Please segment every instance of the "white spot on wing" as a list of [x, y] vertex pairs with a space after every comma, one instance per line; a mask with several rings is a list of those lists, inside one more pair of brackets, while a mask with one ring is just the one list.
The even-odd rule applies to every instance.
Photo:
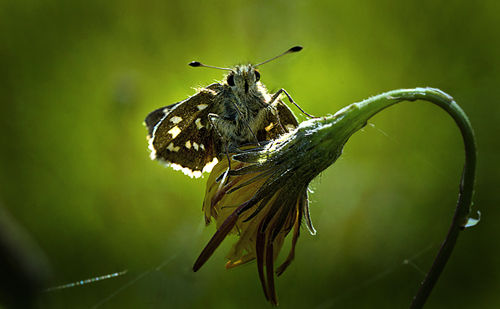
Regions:
[[205, 127], [201, 124], [201, 119], [199, 118], [198, 117], [195, 121], [195, 123], [198, 129], [199, 130]]
[[[181, 165], [167, 161], [161, 158], [155, 158], [157, 159], [166, 166], [170, 166], [175, 170], [179, 170], [181, 171], [186, 175], [192, 178], [197, 178], [202, 177], [204, 172], [211, 172], [214, 166], [218, 163], [218, 159], [214, 158], [212, 162], [206, 164], [202, 171], [198, 170], [193, 170], [187, 167], [184, 167]], [[175, 147], [174, 148], [173, 143], [170, 143], [168, 147], [166, 148], [172, 151], [179, 151], [179, 146]]]
[[181, 149], [180, 148], [179, 146], [174, 146], [173, 143], [170, 143], [167, 147], [166, 149], [170, 151], [177, 152]]
[[185, 143], [185, 147], [188, 149], [192, 148], [191, 147], [191, 143], [189, 140]]
[[193, 147], [197, 152], [199, 149], [199, 145], [195, 142], [194, 141], [192, 145]]
[[214, 166], [218, 163], [218, 159], [216, 158], [214, 158], [212, 162], [207, 164], [203, 169], [203, 172], [211, 172]]
[[274, 126], [274, 123], [271, 122], [265, 129], [268, 133]]
[[192, 178], [194, 178], [192, 177], [198, 178], [202, 176], [202, 171], [194, 171], [186, 167], [182, 167], [182, 166], [178, 164], [173, 163], [169, 165], [175, 170], [179, 170], [183, 172], [186, 175]]
[[199, 104], [201, 105], [197, 105], [198, 110], [200, 110], [200, 111], [208, 107], [208, 105], [206, 104]]
[[177, 124], [182, 121], [182, 118], [178, 116], [175, 116], [170, 119], [170, 120], [173, 124]]
[[200, 144], [200, 148], [203, 150], [205, 150], [205, 148], [203, 144]]
[[153, 160], [157, 159], [156, 152], [157, 151], [154, 151], [150, 153], [150, 159]]
[[148, 148], [150, 149], [151, 153], [150, 155], [151, 159], [155, 159], [156, 157], [156, 149], [154, 147], [153, 143], [153, 139], [150, 139], [148, 145], [149, 143]]
[[176, 138], [181, 131], [178, 126], [175, 126], [166, 133], [168, 133], [172, 135], [172, 138]]

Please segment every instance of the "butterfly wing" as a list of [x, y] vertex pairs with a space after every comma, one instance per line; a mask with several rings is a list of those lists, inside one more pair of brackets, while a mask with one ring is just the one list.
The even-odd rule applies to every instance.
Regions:
[[276, 139], [278, 136], [291, 131], [295, 129], [298, 125], [298, 121], [297, 119], [291, 110], [282, 100], [278, 100], [268, 115], [264, 129], [259, 132], [258, 136], [259, 140], [269, 140]]
[[221, 149], [221, 141], [215, 134], [209, 122], [208, 116], [214, 109], [214, 99], [219, 91], [220, 84], [212, 84], [185, 100], [153, 111], [145, 118], [145, 124], [149, 132], [148, 136], [152, 159], [156, 159], [177, 170], [181, 170], [188, 176], [200, 177], [203, 172], [209, 172], [218, 161], [217, 157]]
[[167, 115], [169, 114], [172, 109], [183, 102], [178, 102], [171, 105], [157, 109], [152, 112], [150, 112], [146, 118], [145, 117], [144, 124], [148, 130], [148, 135], [147, 137], [149, 141], [153, 135], [153, 132], [158, 123]]

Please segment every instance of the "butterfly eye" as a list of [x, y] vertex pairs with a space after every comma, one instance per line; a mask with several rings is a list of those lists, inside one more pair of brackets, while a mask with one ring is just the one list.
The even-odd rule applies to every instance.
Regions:
[[257, 70], [254, 71], [256, 82], [260, 80], [260, 76], [261, 76], [259, 71]]
[[229, 86], [235, 86], [234, 78], [234, 74], [232, 72], [227, 78], [227, 82]]

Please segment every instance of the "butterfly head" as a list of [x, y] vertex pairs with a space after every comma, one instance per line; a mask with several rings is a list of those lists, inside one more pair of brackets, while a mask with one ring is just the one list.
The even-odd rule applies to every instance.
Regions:
[[225, 82], [231, 89], [237, 93], [247, 94], [256, 90], [260, 85], [260, 75], [259, 71], [250, 64], [245, 65], [238, 65], [233, 68], [226, 77]]

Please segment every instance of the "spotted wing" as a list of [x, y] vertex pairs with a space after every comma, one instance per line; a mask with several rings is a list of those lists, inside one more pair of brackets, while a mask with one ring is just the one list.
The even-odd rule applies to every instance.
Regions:
[[214, 110], [214, 101], [220, 85], [212, 84], [184, 101], [155, 110], [146, 117], [145, 124], [149, 132], [148, 136], [152, 159], [156, 159], [178, 170], [182, 170], [188, 176], [200, 177], [204, 171], [209, 172], [218, 161], [217, 157], [221, 149], [221, 142], [209, 123], [208, 114]]
[[148, 130], [148, 134], [147, 139], [150, 140], [153, 135], [153, 132], [155, 128], [165, 116], [169, 114], [172, 109], [176, 107], [183, 102], [179, 102], [168, 106], [157, 109], [152, 112], [150, 112], [144, 121], [144, 125], [146, 126]]
[[297, 119], [289, 107], [280, 99], [275, 106], [274, 104], [275, 109], [272, 109], [268, 116], [266, 120], [266, 124], [264, 128], [260, 130], [258, 136], [259, 140], [269, 140], [276, 139], [278, 136], [291, 131], [295, 129], [298, 125], [298, 121]]

